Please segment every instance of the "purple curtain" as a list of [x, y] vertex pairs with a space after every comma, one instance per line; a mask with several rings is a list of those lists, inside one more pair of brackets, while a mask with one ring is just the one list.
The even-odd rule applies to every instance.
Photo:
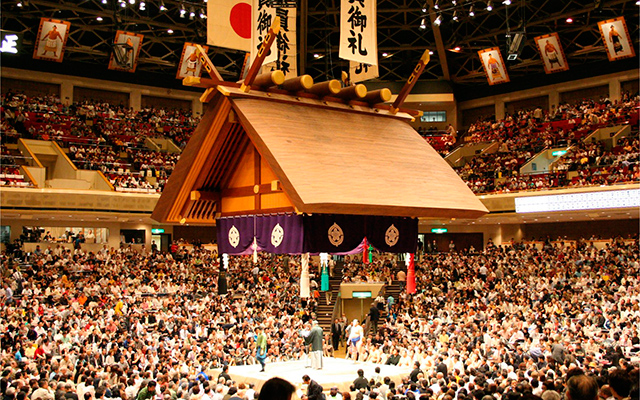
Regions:
[[401, 253], [415, 253], [417, 247], [418, 233], [418, 219], [414, 218], [394, 217], [385, 217], [371, 216], [366, 218], [366, 237], [370, 244], [380, 251], [384, 252]]
[[250, 254], [254, 236], [254, 226], [255, 216], [244, 216], [242, 217], [232, 217], [222, 218], [217, 221], [217, 230], [218, 250], [220, 254], [226, 253], [231, 255], [246, 254]]
[[269, 215], [267, 216], [260, 216], [256, 217], [256, 240], [259, 248], [264, 251], [275, 254], [301, 254], [303, 251], [304, 233], [303, 228], [302, 216], [298, 215]]
[[340, 253], [350, 253], [362, 243], [365, 231], [364, 216], [348, 215], [314, 214], [303, 217], [304, 234], [304, 252], [315, 253], [325, 252], [333, 254]]

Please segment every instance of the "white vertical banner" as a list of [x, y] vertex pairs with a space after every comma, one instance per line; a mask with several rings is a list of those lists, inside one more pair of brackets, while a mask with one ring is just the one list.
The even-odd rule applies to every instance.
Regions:
[[301, 256], [301, 264], [300, 287], [300, 298], [310, 298], [310, 289], [309, 266], [309, 260], [310, 256], [309, 253], [303, 253]]
[[[251, 60], [254, 60], [258, 50], [263, 40], [267, 34], [276, 16], [276, 8], [270, 7], [268, 6], [266, 1], [262, 0], [253, 0], [252, 7], [252, 25], [251, 48]], [[274, 42], [263, 62], [263, 65], [276, 61], [278, 56], [277, 42]]]
[[349, 74], [350, 81], [353, 83], [357, 83], [372, 79], [379, 78], [379, 69], [377, 65], [371, 65], [353, 61], [350, 61]]
[[340, 21], [340, 38], [339, 57], [344, 59], [372, 65], [378, 65], [377, 50], [377, 21], [376, 17], [377, 9], [376, 4], [378, 0], [341, 0]]
[[273, 71], [277, 69], [281, 70], [284, 74], [286, 79], [297, 76], [297, 17], [295, 8], [276, 8], [276, 15], [280, 17], [281, 21], [281, 28], [278, 34], [276, 41], [272, 47], [272, 51], [277, 51], [277, 58], [274, 62], [264, 65], [262, 72]]

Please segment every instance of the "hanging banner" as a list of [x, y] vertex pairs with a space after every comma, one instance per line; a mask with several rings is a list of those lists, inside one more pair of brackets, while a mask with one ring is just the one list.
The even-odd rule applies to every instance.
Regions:
[[489, 84], [492, 85], [509, 82], [510, 81], [499, 47], [495, 47], [477, 51], [485, 72]]
[[304, 235], [303, 226], [303, 217], [299, 215], [269, 215], [265, 216], [256, 216], [256, 236], [257, 244], [260, 250], [275, 254], [301, 254], [303, 251]]
[[121, 31], [117, 31], [112, 51], [108, 68], [110, 69], [133, 73], [136, 69], [142, 42], [144, 36], [141, 34]]
[[367, 241], [374, 247], [382, 252], [405, 253], [413, 253], [417, 250], [418, 232], [418, 219], [414, 218], [392, 217], [367, 217], [366, 222], [366, 233]]
[[615, 61], [626, 58], [635, 57], [635, 49], [631, 42], [627, 26], [624, 17], [619, 17], [617, 18], [598, 22], [598, 25], [607, 54], [610, 61]]
[[324, 252], [332, 254], [350, 252], [362, 244], [365, 231], [364, 216], [346, 215], [314, 214], [313, 215], [305, 216], [303, 220], [304, 230], [304, 251], [312, 253], [319, 253]]
[[416, 292], [415, 269], [415, 253], [406, 254], [407, 258], [407, 272], [406, 276], [407, 282], [406, 289], [408, 294], [412, 294]]
[[207, 2], [207, 43], [214, 46], [249, 52], [251, 51], [252, 11], [251, 0], [213, 0]]
[[341, 0], [340, 19], [340, 36], [339, 57], [343, 59], [350, 60], [371, 65], [378, 65], [377, 34], [377, 25], [376, 12], [377, 14], [376, 0]]
[[[202, 69], [202, 64], [199, 59], [198, 52], [196, 48], [196, 44], [187, 42], [183, 45], [183, 49], [176, 77], [178, 79], [183, 79], [188, 76], [200, 77]], [[209, 47], [205, 45], [201, 47], [207, 52]]]
[[[254, 60], [262, 42], [267, 34], [276, 16], [276, 8], [268, 6], [267, 2], [263, 0], [254, 0], [252, 8], [251, 60]], [[273, 44], [263, 62], [263, 66], [269, 63], [274, 62], [278, 59], [278, 54], [277, 43]], [[283, 23], [281, 19], [281, 28]]]
[[301, 264], [300, 287], [300, 298], [310, 298], [310, 288], [309, 265], [309, 260], [310, 256], [308, 252], [301, 255]]
[[296, 28], [297, 24], [296, 13], [296, 8], [277, 8], [275, 14], [281, 18], [281, 28], [279, 32], [273, 48], [277, 49], [277, 57], [275, 61], [264, 65], [262, 71], [263, 73], [280, 69], [284, 73], [285, 78], [289, 78], [298, 76], [297, 71], [297, 32]]
[[379, 69], [377, 65], [373, 65], [365, 64], [360, 62], [350, 61], [349, 76], [351, 83], [357, 83], [372, 79], [379, 78]]
[[251, 254], [253, 250], [251, 247], [254, 239], [254, 227], [255, 217], [250, 216], [244, 217], [237, 217], [221, 218], [216, 221], [216, 226], [218, 246], [218, 251], [221, 255], [225, 253], [230, 255], [247, 254]]
[[62, 62], [67, 40], [69, 35], [70, 27], [70, 22], [46, 18], [41, 18], [37, 38], [38, 38], [34, 49], [33, 58], [42, 60]]
[[558, 34], [554, 31], [553, 33], [536, 37], [534, 39], [543, 61], [545, 72], [548, 74], [568, 70], [569, 68]]

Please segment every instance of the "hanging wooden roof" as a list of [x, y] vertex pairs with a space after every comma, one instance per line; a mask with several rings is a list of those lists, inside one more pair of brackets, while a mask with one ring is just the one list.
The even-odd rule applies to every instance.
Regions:
[[217, 215], [256, 214], [290, 211], [309, 213], [326, 213], [450, 218], [475, 218], [489, 212], [447, 163], [407, 122], [412, 119], [411, 115], [355, 105], [332, 103], [320, 100], [274, 93], [252, 91], [247, 94], [235, 87], [217, 87], [217, 93], [210, 94], [203, 118], [181, 156], [152, 215], [155, 220], [166, 223], [194, 223], [213, 224]]

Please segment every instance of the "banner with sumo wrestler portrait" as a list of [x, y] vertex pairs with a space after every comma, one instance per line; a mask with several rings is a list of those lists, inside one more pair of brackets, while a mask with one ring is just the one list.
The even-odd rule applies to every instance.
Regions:
[[478, 54], [487, 78], [489, 84], [493, 85], [502, 83], [506, 83], [510, 81], [499, 47], [490, 48], [478, 51]]
[[33, 58], [48, 61], [62, 62], [67, 40], [69, 35], [70, 27], [70, 22], [46, 18], [41, 18], [36, 42], [34, 48]]
[[[183, 79], [188, 76], [201, 77], [202, 66], [196, 46], [194, 43], [186, 42], [184, 45], [176, 77], [178, 79]], [[201, 47], [204, 49], [205, 53], [208, 52], [208, 46], [204, 45]]]
[[558, 34], [554, 31], [553, 33], [536, 37], [534, 39], [540, 54], [543, 61], [545, 72], [548, 74], [568, 70], [569, 68]]

